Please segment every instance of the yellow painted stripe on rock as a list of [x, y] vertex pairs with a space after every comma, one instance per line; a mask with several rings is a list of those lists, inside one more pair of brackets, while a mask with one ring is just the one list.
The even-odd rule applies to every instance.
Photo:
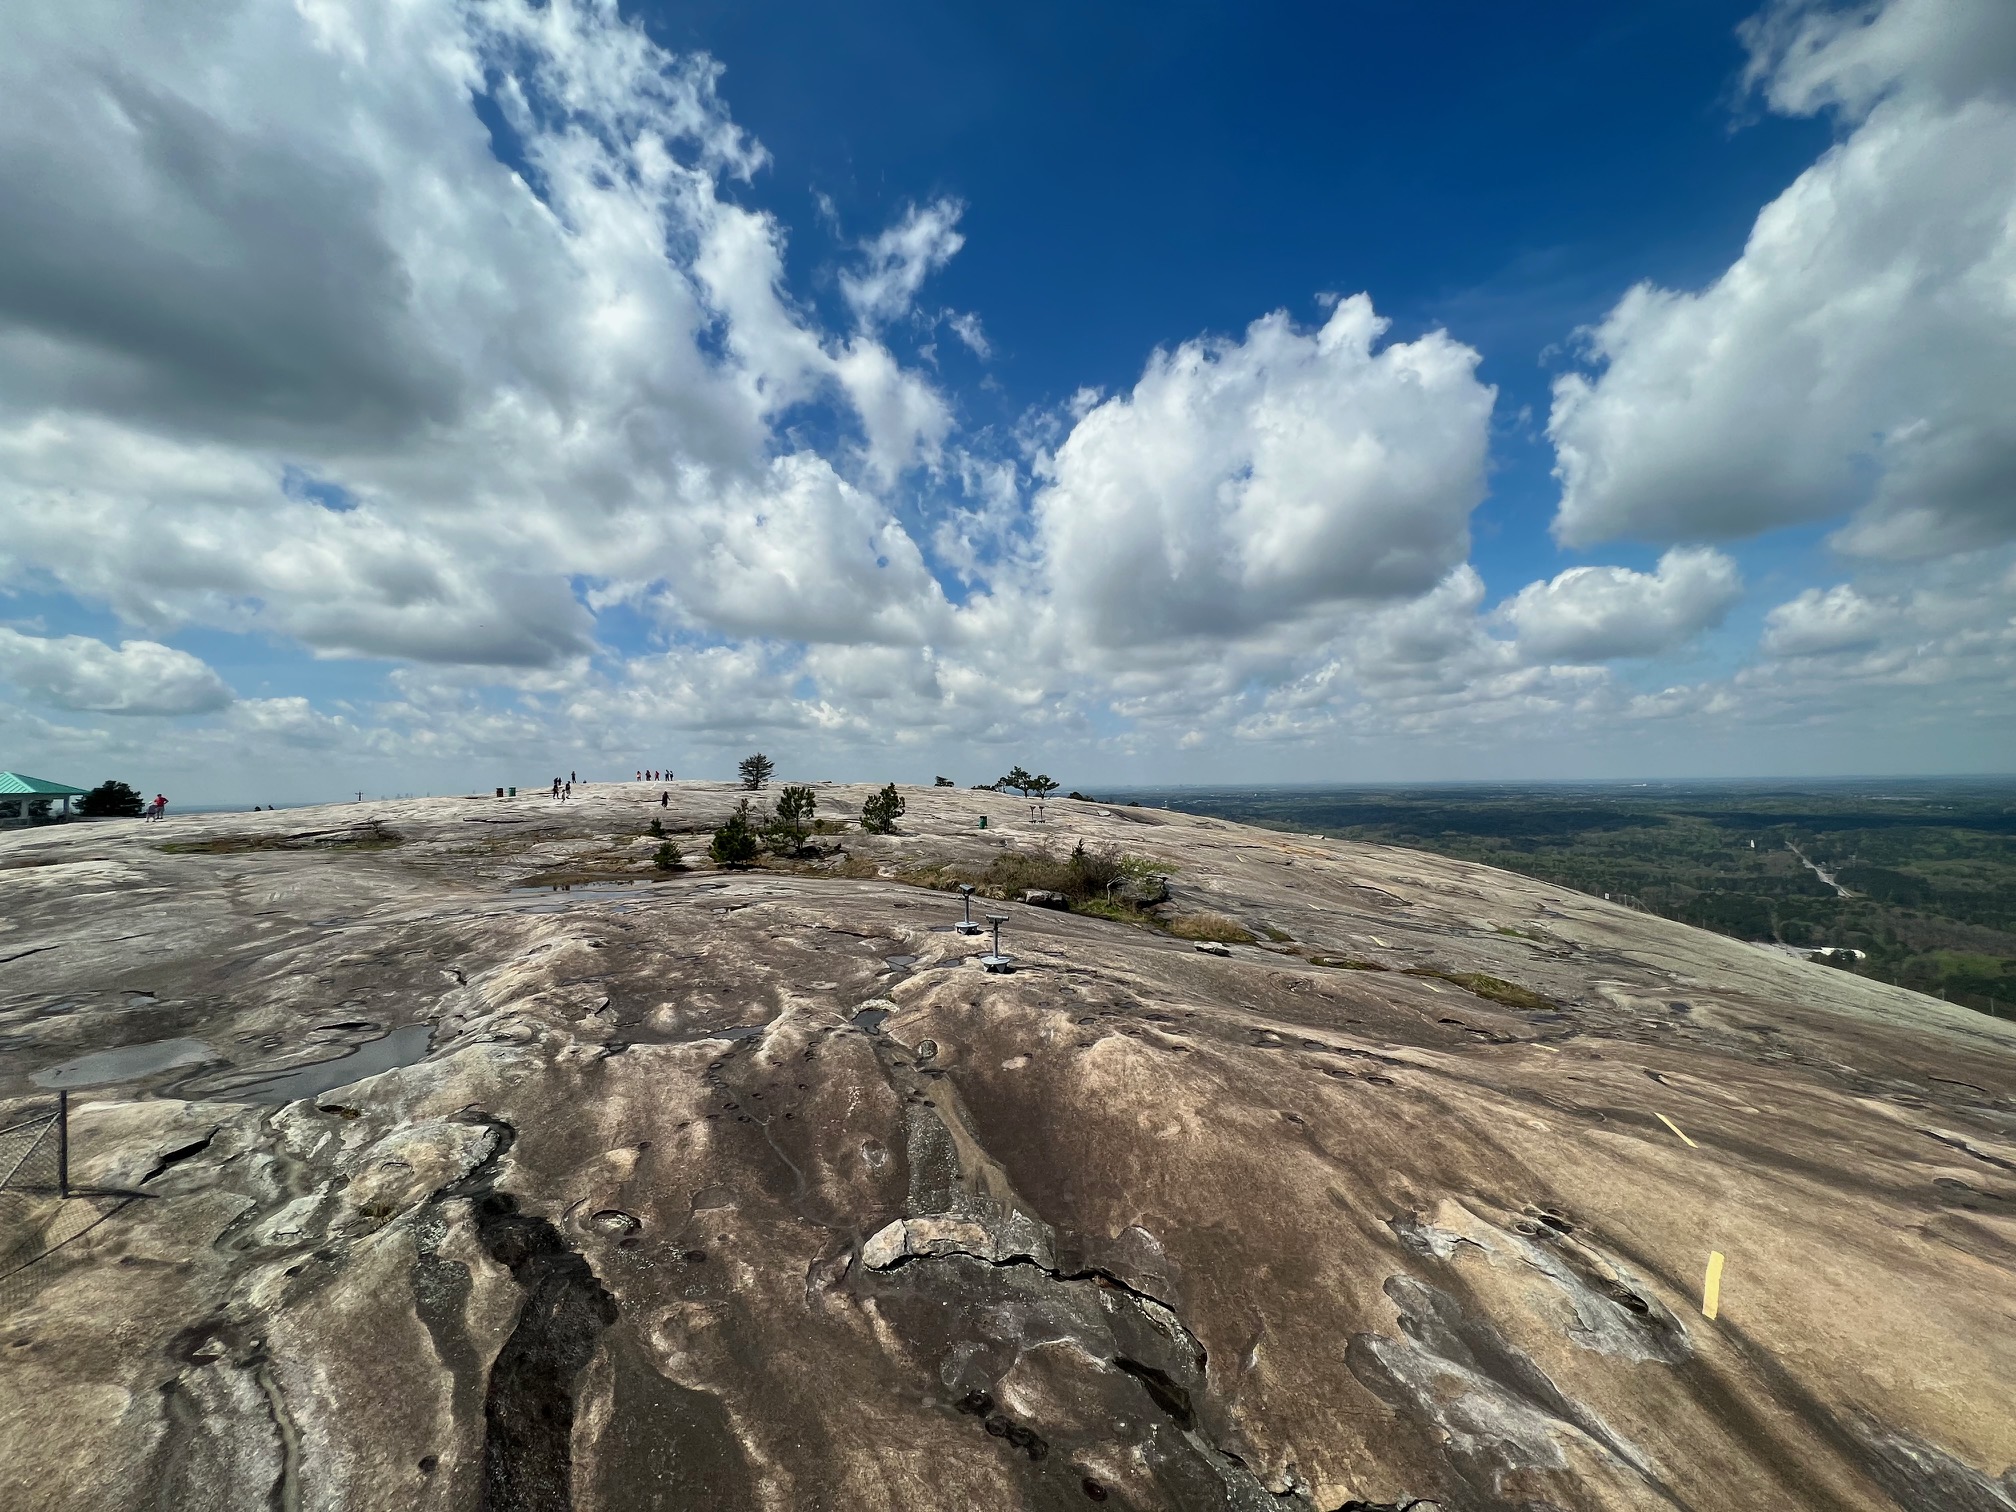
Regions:
[[1721, 1252], [1711, 1252], [1708, 1261], [1704, 1281], [1702, 1312], [1707, 1319], [1714, 1320], [1718, 1314], [1720, 1285], [1725, 1258]]
[[1655, 1115], [1678, 1137], [1690, 1148], [1699, 1148], [1697, 1144], [1680, 1129], [1672, 1120], [1662, 1113]]

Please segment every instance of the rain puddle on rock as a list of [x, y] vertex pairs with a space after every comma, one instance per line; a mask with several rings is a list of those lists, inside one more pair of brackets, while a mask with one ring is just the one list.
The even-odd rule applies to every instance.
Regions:
[[914, 965], [920, 957], [910, 954], [900, 954], [884, 957], [884, 965], [894, 970], [904, 970]]
[[890, 1009], [866, 1009], [856, 1014], [852, 1020], [853, 1024], [871, 1034], [879, 1033], [882, 1026], [890, 1015]]
[[394, 1030], [344, 1056], [295, 1068], [279, 1075], [216, 1094], [224, 1100], [281, 1104], [313, 1096], [416, 1061], [426, 1055], [433, 1025], [419, 1024]]
[[78, 1088], [139, 1079], [172, 1068], [199, 1065], [218, 1059], [206, 1042], [188, 1038], [173, 1038], [88, 1053], [33, 1074], [31, 1080], [37, 1085], [50, 1088]]

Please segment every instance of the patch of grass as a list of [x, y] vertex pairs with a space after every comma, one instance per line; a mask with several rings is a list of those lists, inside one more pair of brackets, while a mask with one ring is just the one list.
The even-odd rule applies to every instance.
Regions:
[[1155, 917], [1131, 906], [1101, 897], [1086, 900], [1072, 905], [1072, 912], [1120, 923], [1161, 927], [1163, 922]]
[[1269, 941], [1275, 943], [1291, 943], [1293, 939], [1292, 935], [1269, 924], [1262, 924], [1261, 929], [1262, 935]]
[[1178, 916], [1168, 921], [1168, 932], [1179, 938], [1197, 941], [1214, 941], [1224, 943], [1255, 943], [1255, 937], [1237, 922], [1218, 914], [1200, 913]]
[[1476, 996], [1514, 1008], [1548, 1010], [1556, 1006], [1552, 1001], [1524, 987], [1484, 973], [1452, 972], [1438, 969], [1417, 967], [1408, 969], [1406, 974], [1445, 981], [1462, 988]]
[[[1111, 901], [1110, 888], [1124, 879], [1159, 875], [1169, 868], [1149, 858], [1125, 856], [1109, 846], [1087, 850], [1081, 843], [1063, 858], [1044, 848], [1028, 851], [1007, 848], [991, 858], [985, 868], [943, 863], [907, 869], [900, 874], [907, 883], [942, 890], [953, 890], [963, 883], [974, 886], [977, 896], [1017, 901], [1025, 891], [1040, 890], [1061, 894], [1076, 911], [1094, 912], [1105, 918], [1122, 916], [1106, 907], [1092, 908], [1093, 903], [1104, 905]], [[1155, 922], [1136, 910], [1126, 910], [1126, 917], [1138, 922]]]
[[863, 856], [846, 855], [833, 871], [833, 875], [849, 879], [867, 880], [879, 877], [882, 873], [879, 865], [871, 858]]
[[1494, 932], [1500, 935], [1517, 938], [1538, 943], [1547, 944], [1553, 943], [1550, 937], [1537, 931], [1508, 926], [1496, 926]]

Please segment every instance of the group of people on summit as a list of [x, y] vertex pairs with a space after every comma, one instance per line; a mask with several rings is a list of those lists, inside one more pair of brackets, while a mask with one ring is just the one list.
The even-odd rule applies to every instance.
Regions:
[[[562, 801], [571, 799], [573, 786], [580, 780], [577, 773], [570, 771], [566, 778], [556, 777], [552, 779], [551, 796]], [[674, 778], [671, 770], [636, 770], [635, 779], [639, 781], [670, 781]], [[661, 795], [661, 807], [669, 803], [669, 795]]]

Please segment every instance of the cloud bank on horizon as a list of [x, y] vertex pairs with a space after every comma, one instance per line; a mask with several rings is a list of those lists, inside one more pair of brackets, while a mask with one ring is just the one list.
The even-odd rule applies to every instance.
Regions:
[[[410, 773], [708, 764], [753, 742], [861, 776], [1059, 750], [1101, 775], [1329, 777], [1364, 768], [1490, 775], [1494, 751], [1580, 742], [1611, 768], [1658, 767], [1674, 741], [1784, 734], [1783, 760], [1852, 771], [1870, 725], [1915, 733], [1881, 760], [1936, 768], [2007, 737], [2016, 699], [2016, 10], [1999, 0], [1771, 5], [1742, 28], [1751, 96], [1774, 113], [1826, 116], [1836, 141], [1760, 212], [1740, 256], [1702, 289], [1633, 286], [1575, 344], [1544, 423], [1560, 488], [1551, 533], [1568, 550], [1662, 552], [1649, 570], [1601, 561], [1487, 589], [1471, 539], [1506, 416], [1461, 330], [1394, 338], [1372, 291], [1327, 297], [1318, 322], [1260, 309], [1243, 332], [1185, 337], [1144, 355], [1131, 386], [1030, 407], [1012, 434], [972, 423], [920, 330], [989, 357], [987, 310], [939, 310], [928, 291], [965, 244], [958, 199], [910, 201], [828, 269], [837, 320], [787, 277], [787, 227], [741, 192], [772, 165], [728, 111], [712, 61], [668, 52], [608, 2], [326, 0], [185, 8], [86, 0], [17, 14], [0, 72], [0, 636], [0, 742], [12, 766], [68, 772], [149, 759], [190, 775], [236, 769]], [[1752, 541], [1818, 527], [1832, 578], [1795, 588], [1745, 571]], [[297, 685], [258, 697], [228, 676], [237, 647], [283, 648]]]

